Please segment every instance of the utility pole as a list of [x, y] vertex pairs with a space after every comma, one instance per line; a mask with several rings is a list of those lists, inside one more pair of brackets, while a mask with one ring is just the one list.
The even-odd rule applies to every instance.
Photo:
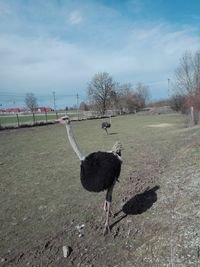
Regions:
[[77, 117], [79, 121], [79, 97], [78, 93], [76, 94], [77, 100]]
[[170, 79], [168, 77], [168, 98], [170, 95]]
[[53, 90], [53, 95], [54, 107], [54, 111], [56, 111], [56, 105], [55, 96], [55, 92]]
[[54, 110], [56, 114], [57, 119], [58, 119], [58, 115], [56, 109], [56, 105], [55, 92], [53, 90], [53, 94], [54, 106]]

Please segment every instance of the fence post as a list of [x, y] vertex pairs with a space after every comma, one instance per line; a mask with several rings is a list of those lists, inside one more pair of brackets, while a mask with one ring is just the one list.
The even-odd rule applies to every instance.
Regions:
[[32, 115], [33, 113], [33, 124], [35, 124], [35, 115], [33, 111]]
[[58, 114], [56, 110], [56, 117], [58, 120]]
[[20, 126], [19, 121], [19, 117], [17, 113], [16, 115], [17, 119], [18, 127]]
[[189, 123], [189, 127], [193, 127], [195, 123], [194, 120], [194, 109], [192, 105], [190, 108], [190, 116], [189, 121], [190, 119]]
[[46, 124], [47, 122], [47, 112], [45, 108], [45, 112]]

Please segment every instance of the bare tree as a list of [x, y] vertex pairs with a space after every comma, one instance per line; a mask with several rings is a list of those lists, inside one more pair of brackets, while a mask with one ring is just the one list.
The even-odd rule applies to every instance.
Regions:
[[172, 96], [170, 100], [170, 105], [172, 109], [178, 112], [178, 111], [182, 111], [180, 112], [184, 113], [186, 112], [186, 104], [185, 106], [186, 101], [186, 97], [184, 95], [176, 94]]
[[95, 74], [91, 81], [89, 82], [88, 87], [88, 95], [90, 98], [93, 104], [95, 104], [97, 108], [100, 112], [101, 114], [105, 114], [106, 109], [107, 109], [110, 104], [111, 98], [112, 95], [113, 97], [113, 93], [115, 90], [115, 83], [114, 83], [112, 78], [108, 73], [104, 72], [103, 73], [99, 73]]
[[138, 83], [136, 86], [136, 90], [134, 91], [132, 88], [132, 84], [130, 83], [125, 83], [123, 84], [119, 84], [117, 85], [118, 99], [118, 107], [121, 111], [132, 112], [130, 113], [135, 112], [139, 110], [145, 106], [147, 101], [148, 99], [149, 101], [149, 95], [148, 86], [143, 85], [142, 83]]
[[120, 110], [121, 114], [123, 112], [131, 112], [129, 111], [131, 100], [132, 88], [132, 84], [130, 83], [126, 83], [122, 84], [118, 83], [116, 85], [116, 98], [115, 105], [116, 103], [116, 108]]
[[141, 108], [146, 106], [147, 102], [148, 100], [149, 102], [150, 96], [149, 91], [149, 87], [145, 85], [144, 85], [140, 82], [136, 84], [136, 94], [138, 94], [138, 99], [140, 102], [140, 104]]
[[189, 126], [192, 125], [196, 124], [199, 122], [200, 112], [200, 50], [193, 53], [189, 51], [186, 51], [183, 56], [180, 60], [180, 63], [175, 73], [176, 82], [175, 85], [175, 90], [176, 94], [178, 94], [184, 97], [184, 101], [181, 105], [181, 110], [184, 110], [184, 112], [190, 114], [189, 119]]
[[32, 111], [33, 109], [37, 107], [37, 99], [33, 93], [27, 93], [25, 99], [25, 103], [28, 108]]
[[195, 71], [194, 70], [195, 79], [194, 77], [195, 81], [195, 85], [196, 91], [198, 93], [200, 93], [200, 50], [199, 50], [195, 53], [194, 60], [194, 65]]
[[117, 90], [119, 94], [123, 94], [130, 93], [132, 90], [132, 84], [130, 83], [124, 83], [122, 84], [117, 84]]
[[200, 51], [198, 51], [194, 54], [193, 55], [190, 51], [186, 51], [183, 56], [180, 60], [180, 64], [176, 70], [175, 75], [176, 81], [175, 88], [178, 93], [182, 95], [192, 95], [195, 93], [200, 92]]

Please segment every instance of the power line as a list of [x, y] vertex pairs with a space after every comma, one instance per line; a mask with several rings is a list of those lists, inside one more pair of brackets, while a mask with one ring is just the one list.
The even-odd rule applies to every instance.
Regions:
[[[0, 95], [3, 96], [10, 96], [21, 97], [25, 97], [26, 93], [17, 93], [1, 92], [0, 90]], [[62, 97], [76, 97], [76, 94], [62, 94], [64, 93], [58, 94], [57, 92], [57, 96]], [[50, 94], [39, 94], [35, 93], [33, 94], [39, 97], [52, 97], [52, 95]], [[85, 95], [81, 95], [79, 96], [85, 97]]]

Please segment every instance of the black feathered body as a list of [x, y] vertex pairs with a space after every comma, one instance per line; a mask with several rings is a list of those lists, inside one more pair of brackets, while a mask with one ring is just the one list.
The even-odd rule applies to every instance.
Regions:
[[114, 153], [104, 152], [99, 151], [89, 154], [81, 163], [81, 171], [80, 175], [82, 186], [87, 190], [93, 192], [99, 192], [110, 188], [116, 179], [119, 177], [121, 169], [121, 160], [117, 157], [119, 156], [112, 154]]
[[111, 127], [111, 124], [107, 122], [103, 122], [102, 125], [102, 129], [109, 128]]

